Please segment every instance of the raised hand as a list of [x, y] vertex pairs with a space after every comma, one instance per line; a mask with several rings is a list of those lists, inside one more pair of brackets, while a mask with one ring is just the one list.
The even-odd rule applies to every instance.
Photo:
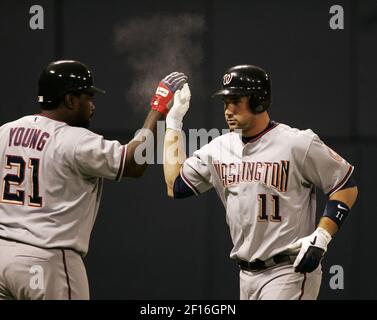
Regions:
[[171, 105], [173, 96], [176, 91], [181, 88], [186, 81], [188, 77], [183, 73], [177, 72], [173, 72], [165, 77], [165, 78], [161, 80], [153, 97], [151, 101], [151, 108], [165, 115], [169, 112], [169, 109]]

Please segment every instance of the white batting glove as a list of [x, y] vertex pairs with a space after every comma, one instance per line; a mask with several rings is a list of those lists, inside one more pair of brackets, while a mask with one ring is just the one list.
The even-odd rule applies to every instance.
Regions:
[[187, 83], [185, 83], [181, 90], [177, 90], [174, 95], [174, 102], [166, 118], [166, 128], [173, 129], [178, 131], [182, 130], [183, 123], [182, 122], [185, 115], [189, 108], [191, 93], [189, 87]]
[[318, 227], [312, 234], [306, 237], [300, 239], [287, 247], [288, 251], [295, 253], [299, 252], [293, 266], [296, 272], [305, 273], [314, 271], [318, 266], [324, 254], [327, 250], [327, 247], [332, 238], [328, 231], [323, 228]]

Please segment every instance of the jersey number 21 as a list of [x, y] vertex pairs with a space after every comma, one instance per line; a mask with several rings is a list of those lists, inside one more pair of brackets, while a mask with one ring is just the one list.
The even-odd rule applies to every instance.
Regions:
[[[25, 190], [16, 187], [21, 185], [25, 178], [26, 162], [22, 156], [6, 155], [6, 164], [5, 169], [12, 169], [17, 168], [17, 174], [10, 174], [5, 175], [2, 185], [2, 197], [1, 202], [21, 205], [25, 205]], [[39, 194], [39, 175], [40, 159], [31, 158], [27, 161], [30, 172], [30, 176], [29, 180], [31, 184], [30, 189], [30, 193], [28, 196], [28, 201], [27, 205], [37, 207], [42, 207], [42, 198]], [[13, 192], [11, 190], [11, 186], [13, 186], [17, 189]]]

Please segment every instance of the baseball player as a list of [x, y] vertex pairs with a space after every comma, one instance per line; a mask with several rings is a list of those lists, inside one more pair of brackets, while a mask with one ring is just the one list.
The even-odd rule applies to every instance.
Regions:
[[[95, 109], [92, 95], [105, 92], [94, 86], [92, 73], [87, 66], [77, 61], [63, 60], [50, 63], [42, 72], [39, 79], [39, 101], [42, 110], [40, 114], [26, 116], [0, 126], [0, 299], [89, 299], [88, 281], [82, 258], [87, 252], [90, 235], [99, 207], [104, 178], [117, 181], [124, 177], [140, 177], [146, 168], [146, 163], [137, 163], [134, 157], [135, 149], [146, 139], [146, 135], [142, 137], [136, 137], [124, 146], [117, 141], [109, 141], [87, 129]], [[157, 121], [165, 116], [174, 93], [188, 78], [182, 73], [174, 72], [161, 81], [151, 102], [152, 109], [147, 116], [144, 125], [145, 133], [156, 131]]]
[[[169, 197], [182, 198], [203, 193], [214, 187], [226, 210], [226, 220], [229, 227], [233, 245], [230, 255], [240, 266], [240, 298], [248, 300], [267, 299], [316, 299], [320, 286], [322, 273], [320, 263], [329, 243], [346, 218], [357, 197], [357, 187], [351, 176], [355, 168], [322, 142], [312, 130], [299, 130], [270, 120], [267, 110], [271, 101], [270, 78], [264, 70], [252, 65], [238, 65], [227, 70], [223, 78], [223, 87], [213, 95], [221, 97], [224, 103], [224, 113], [230, 132], [214, 139], [186, 159], [183, 145], [182, 120], [189, 107], [190, 91], [187, 84], [175, 93], [174, 104], [166, 119], [166, 131], [164, 149], [164, 172]], [[329, 198], [322, 217], [316, 227], [316, 188], [320, 188]]]

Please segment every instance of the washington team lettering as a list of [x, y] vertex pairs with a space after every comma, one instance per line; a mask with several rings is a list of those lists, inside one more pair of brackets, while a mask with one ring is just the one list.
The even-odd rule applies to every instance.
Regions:
[[224, 187], [225, 187], [243, 182], [259, 182], [276, 189], [281, 192], [286, 192], [287, 190], [290, 162], [286, 160], [282, 160], [279, 162], [253, 162], [231, 163], [221, 163], [215, 160], [213, 164], [217, 173], [221, 180]]

